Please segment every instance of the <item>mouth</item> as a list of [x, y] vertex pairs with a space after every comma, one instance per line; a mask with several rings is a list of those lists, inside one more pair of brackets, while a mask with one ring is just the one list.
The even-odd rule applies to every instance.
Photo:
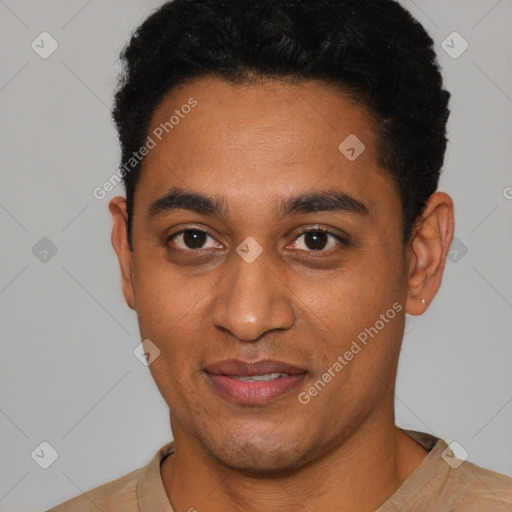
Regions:
[[274, 380], [278, 378], [282, 378], [289, 377], [289, 374], [283, 373], [270, 373], [261, 375], [243, 376], [231, 376], [235, 379], [247, 382], [258, 382]]
[[262, 360], [254, 362], [249, 362], [231, 359], [217, 362], [206, 366], [204, 370], [210, 381], [215, 392], [235, 403], [248, 404], [262, 404], [286, 396], [296, 389], [306, 377], [307, 371], [291, 364], [273, 360]]

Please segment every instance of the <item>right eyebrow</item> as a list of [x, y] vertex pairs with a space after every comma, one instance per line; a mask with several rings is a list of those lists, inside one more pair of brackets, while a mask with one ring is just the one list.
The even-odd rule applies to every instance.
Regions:
[[146, 216], [150, 219], [164, 216], [173, 211], [179, 209], [183, 209], [193, 211], [200, 214], [211, 215], [216, 215], [222, 217], [227, 217], [228, 210], [224, 202], [215, 197], [206, 195], [198, 192], [191, 192], [183, 190], [178, 187], [174, 187], [166, 194], [155, 201], [149, 208]]

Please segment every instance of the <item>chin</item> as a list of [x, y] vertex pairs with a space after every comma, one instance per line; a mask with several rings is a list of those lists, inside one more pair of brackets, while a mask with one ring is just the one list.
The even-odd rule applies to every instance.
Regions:
[[237, 434], [229, 431], [225, 439], [220, 443], [214, 443], [214, 446], [207, 446], [210, 453], [222, 464], [230, 469], [250, 476], [262, 478], [290, 474], [297, 470], [303, 465], [306, 458], [304, 451], [304, 442], [299, 436], [288, 433], [281, 436], [266, 432], [262, 434], [250, 433], [246, 430]]

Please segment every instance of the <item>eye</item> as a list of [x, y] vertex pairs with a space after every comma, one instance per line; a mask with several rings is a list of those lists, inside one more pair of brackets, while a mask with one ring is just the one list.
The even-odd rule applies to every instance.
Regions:
[[[348, 242], [339, 236], [323, 228], [314, 228], [302, 232], [293, 243], [293, 249], [310, 252], [326, 252], [335, 247], [339, 244], [348, 245]], [[190, 228], [178, 232], [172, 235], [168, 238], [168, 242], [172, 241], [174, 246], [181, 250], [195, 251], [205, 249], [211, 249], [223, 247], [210, 234], [202, 230]]]
[[[315, 228], [314, 229], [306, 230], [297, 237], [294, 243], [296, 245], [295, 249], [308, 251], [325, 252], [333, 248], [340, 243], [346, 245], [347, 242], [338, 236], [325, 229]], [[302, 242], [299, 241], [303, 238]]]
[[[172, 240], [174, 245], [175, 245], [180, 249], [187, 250], [191, 250], [215, 248], [220, 245], [215, 241], [213, 237], [206, 232], [198, 229], [185, 229], [169, 237], [168, 241]], [[208, 246], [203, 245], [207, 242], [208, 238], [212, 240]]]

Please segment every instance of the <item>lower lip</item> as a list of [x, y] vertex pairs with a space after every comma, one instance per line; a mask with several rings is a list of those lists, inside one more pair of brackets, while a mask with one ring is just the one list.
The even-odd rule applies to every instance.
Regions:
[[251, 404], [264, 403], [284, 396], [296, 389], [304, 379], [306, 374], [291, 375], [287, 377], [282, 377], [267, 381], [257, 381], [249, 382], [236, 379], [228, 376], [213, 374], [206, 372], [215, 389], [224, 396], [238, 403]]

